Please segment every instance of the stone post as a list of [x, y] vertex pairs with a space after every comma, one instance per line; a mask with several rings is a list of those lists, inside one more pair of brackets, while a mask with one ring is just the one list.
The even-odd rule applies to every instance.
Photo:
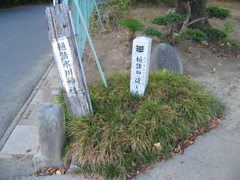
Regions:
[[149, 69], [150, 60], [151, 48], [152, 39], [147, 37], [141, 36], [142, 37], [138, 37], [133, 40], [132, 57], [131, 73], [130, 88], [130, 92], [134, 95], [136, 95], [143, 96], [148, 83]]
[[45, 104], [38, 110], [38, 122], [39, 136], [40, 150], [36, 156], [35, 154], [35, 164], [38, 164], [39, 167], [44, 166], [60, 166], [62, 163], [61, 158], [63, 149], [64, 149], [66, 142], [66, 134], [65, 116], [63, 107], [59, 104], [55, 104], [49, 102]]

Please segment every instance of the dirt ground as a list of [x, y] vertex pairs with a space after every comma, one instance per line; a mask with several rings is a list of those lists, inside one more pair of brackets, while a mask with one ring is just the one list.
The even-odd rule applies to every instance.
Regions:
[[[179, 54], [183, 64], [184, 74], [188, 75], [196, 80], [203, 85], [217, 97], [223, 101], [227, 105], [226, 119], [223, 123], [224, 128], [235, 131], [240, 132], [240, 52], [238, 51], [233, 54], [230, 52], [213, 52], [213, 46], [205, 46], [199, 43], [188, 41], [182, 41], [174, 46]], [[114, 72], [125, 70], [130, 70], [131, 66], [131, 54], [125, 45], [127, 37], [127, 31], [123, 30], [123, 31], [103, 33], [95, 32], [90, 33], [99, 59], [103, 70], [106, 76]], [[167, 15], [166, 14], [169, 9], [170, 8], [163, 5], [156, 7], [144, 4], [140, 4], [132, 9], [129, 14], [130, 18], [135, 18], [139, 20], [147, 27], [152, 27], [158, 29], [162, 32], [166, 32], [166, 28], [161, 26], [155, 25], [151, 23], [154, 17]], [[229, 3], [211, 0], [208, 5], [216, 5], [219, 7], [225, 8], [230, 10], [232, 16], [226, 20], [211, 19], [210, 23], [214, 28], [223, 29], [226, 21], [232, 21], [234, 25], [234, 32], [229, 37], [228, 41], [232, 40], [233, 41], [238, 40], [240, 43], [240, 2], [235, 2]], [[83, 63], [85, 68], [85, 72], [88, 83], [92, 83], [97, 81], [101, 81], [101, 77], [97, 68], [92, 51], [88, 44], [87, 44], [83, 59]], [[157, 39], [153, 38], [152, 50], [157, 43]], [[222, 47], [224, 42], [219, 42]], [[228, 54], [232, 54], [229, 57]]]

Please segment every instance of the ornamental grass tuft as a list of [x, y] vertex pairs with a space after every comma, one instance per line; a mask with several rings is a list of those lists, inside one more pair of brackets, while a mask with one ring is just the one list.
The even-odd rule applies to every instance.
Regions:
[[[174, 137], [178, 136], [183, 140], [188, 138], [190, 132], [202, 126], [216, 115], [222, 113], [224, 107], [217, 99], [194, 80], [186, 76], [171, 72], [165, 71], [157, 71], [150, 74], [148, 86], [143, 97], [135, 96], [131, 95], [129, 90], [130, 76], [129, 72], [120, 72], [107, 78], [109, 86], [107, 89], [100, 83], [89, 86], [90, 94], [94, 112], [94, 115], [76, 119], [67, 122], [67, 132], [70, 140], [66, 157], [70, 157], [74, 155], [76, 157], [81, 168], [81, 173], [86, 174], [96, 173], [102, 176], [106, 179], [112, 179], [125, 174], [130, 174], [137, 169], [141, 169], [143, 164], [154, 162], [159, 155], [169, 158], [179, 142], [179, 140]], [[158, 148], [153, 148], [157, 142]]]

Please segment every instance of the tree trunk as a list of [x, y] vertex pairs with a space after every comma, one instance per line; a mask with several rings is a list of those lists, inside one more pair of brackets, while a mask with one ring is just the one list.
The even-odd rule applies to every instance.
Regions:
[[[191, 11], [191, 15], [196, 19], [202, 18], [207, 16], [207, 13], [205, 11], [206, 5], [208, 0], [197, 0], [196, 2], [192, 2], [190, 3]], [[186, 2], [183, 0], [175, 0], [176, 12], [176, 13], [181, 14], [187, 14]], [[204, 21], [199, 21], [195, 23], [193, 23], [190, 27], [190, 28], [197, 29], [201, 29], [205, 27], [210, 27], [210, 25], [208, 21], [206, 20], [202, 20]]]

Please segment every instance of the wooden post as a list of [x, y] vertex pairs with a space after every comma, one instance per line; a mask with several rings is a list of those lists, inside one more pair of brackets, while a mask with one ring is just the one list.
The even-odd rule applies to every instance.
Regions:
[[68, 12], [66, 8], [63, 4], [58, 4], [54, 7], [46, 7], [46, 15], [48, 26], [49, 39], [52, 43], [53, 50], [55, 62], [57, 66], [60, 78], [62, 83], [64, 95], [68, 110], [73, 117], [79, 117], [87, 115], [92, 114], [92, 107], [86, 83], [85, 78], [84, 72], [82, 72], [79, 62], [80, 58], [77, 52], [77, 46], [75, 42], [74, 36]]

